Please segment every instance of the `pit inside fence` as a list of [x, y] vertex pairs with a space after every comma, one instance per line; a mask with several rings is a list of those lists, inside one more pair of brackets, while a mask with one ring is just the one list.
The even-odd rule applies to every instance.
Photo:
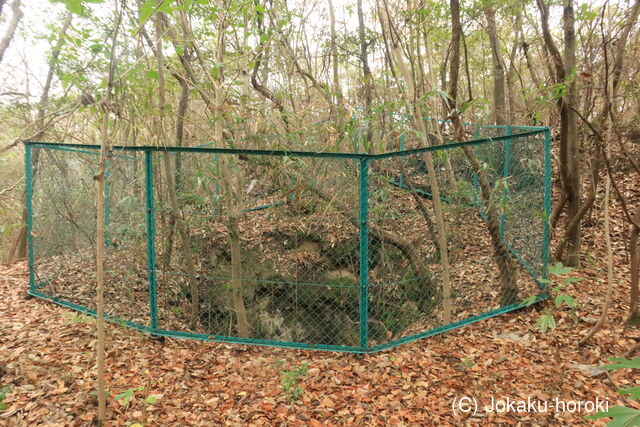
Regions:
[[[109, 155], [105, 189], [106, 268], [106, 310], [108, 318], [154, 335], [300, 348], [358, 352], [379, 351], [528, 305], [545, 297], [543, 281], [549, 259], [550, 161], [551, 138], [548, 128], [473, 125], [468, 127], [472, 140], [419, 148], [420, 139], [407, 133], [400, 134], [397, 149], [378, 154], [201, 147], [151, 147], [115, 146]], [[95, 314], [95, 176], [100, 146], [29, 142], [26, 151], [30, 294], [88, 314]], [[434, 158], [443, 206], [451, 271], [451, 321], [444, 321], [440, 255], [428, 225], [434, 215], [432, 196], [424, 160], [425, 152]], [[487, 203], [493, 204], [500, 216], [500, 237], [518, 268], [515, 278], [518, 292], [507, 299], [501, 294], [496, 259], [487, 226]], [[479, 187], [478, 176], [462, 149], [470, 146], [492, 188], [488, 200]], [[172, 206], [172, 187], [178, 207]]]

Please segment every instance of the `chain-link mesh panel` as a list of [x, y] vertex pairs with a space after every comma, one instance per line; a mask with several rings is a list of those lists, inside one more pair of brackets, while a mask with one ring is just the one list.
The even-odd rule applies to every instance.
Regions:
[[[156, 238], [159, 326], [164, 329], [217, 336], [315, 344], [357, 346], [359, 315], [358, 164], [352, 160], [288, 157], [182, 153], [154, 155], [154, 169], [162, 181], [156, 181]], [[180, 177], [173, 196], [167, 172]]]
[[[370, 223], [372, 244], [369, 325], [372, 346], [399, 339], [480, 315], [537, 295], [540, 291], [534, 279], [543, 274], [544, 188], [544, 138], [541, 134], [524, 138], [514, 135], [513, 139], [417, 154], [411, 154], [372, 161]], [[445, 284], [438, 240], [439, 229], [433, 202], [433, 191], [427, 165], [427, 156], [431, 156], [441, 199], [448, 253], [450, 284], [449, 298], [445, 298]], [[504, 129], [489, 129], [493, 136], [504, 136]]]
[[[46, 296], [59, 299], [90, 310], [95, 310], [96, 281], [95, 272], [96, 225], [95, 185], [94, 176], [98, 170], [99, 152], [89, 150], [61, 150], [33, 148], [32, 206], [32, 242], [34, 254], [34, 286], [36, 291]], [[143, 176], [144, 169], [136, 157], [117, 154], [109, 158], [105, 180], [105, 237], [106, 241], [105, 274], [105, 292], [106, 314], [114, 318], [145, 324], [149, 323], [147, 280], [146, 242]]]
[[[513, 307], [540, 292], [534, 279], [544, 275], [548, 255], [549, 135], [529, 128], [468, 126], [465, 131], [469, 138], [496, 137], [496, 141], [451, 145], [449, 128], [443, 125], [441, 135], [429, 135], [432, 145], [445, 144], [431, 152], [415, 151], [425, 143], [410, 132], [402, 133], [402, 152], [382, 155], [266, 152], [199, 149], [162, 150], [150, 147], [119, 149], [109, 157], [105, 191], [106, 309], [111, 318], [132, 322], [153, 334], [356, 351], [377, 350], [497, 313], [496, 309]], [[95, 259], [96, 231], [95, 180], [99, 157], [97, 148], [37, 144], [28, 147], [30, 203], [32, 293], [80, 309], [95, 309]], [[434, 179], [439, 189], [449, 264], [448, 286], [438, 240], [440, 228], [434, 205]], [[429, 176], [429, 158], [435, 175]]]

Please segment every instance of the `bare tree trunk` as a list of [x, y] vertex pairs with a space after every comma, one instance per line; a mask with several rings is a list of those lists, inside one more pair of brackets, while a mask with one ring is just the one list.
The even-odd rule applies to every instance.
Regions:
[[624, 59], [626, 51], [626, 45], [631, 31], [640, 13], [640, 0], [636, 0], [630, 10], [629, 17], [625, 23], [621, 34], [615, 45], [616, 47], [616, 51], [614, 57], [613, 69], [611, 71], [611, 93], [609, 96], [605, 96], [603, 108], [600, 114], [598, 122], [605, 123], [613, 106], [616, 104], [617, 91], [622, 74], [624, 63]]
[[[32, 140], [39, 141], [44, 138], [46, 127], [44, 121], [45, 114], [49, 101], [49, 94], [60, 52], [65, 41], [66, 34], [71, 23], [72, 16], [69, 12], [66, 17], [49, 61], [49, 67], [41, 96], [37, 105], [37, 109], [35, 127], [38, 131], [32, 138]], [[19, 232], [10, 249], [7, 261], [10, 263], [27, 257], [27, 237], [26, 220], [27, 216], [26, 207], [26, 192], [23, 196], [23, 201], [22, 224]], [[32, 186], [35, 181], [37, 176], [37, 167], [40, 150], [35, 150], [32, 162], [33, 166], [32, 181]]]
[[491, 51], [493, 64], [494, 76], [493, 96], [494, 106], [494, 123], [500, 125], [506, 123], [505, 98], [505, 69], [500, 52], [500, 48], [497, 33], [495, 18], [495, 10], [492, 5], [487, 5], [484, 10], [487, 23], [486, 29], [489, 37]]
[[[514, 27], [516, 36], [513, 42], [509, 58], [509, 66], [506, 73], [506, 77], [508, 108], [507, 119], [508, 117], [508, 123], [512, 124], [516, 122], [516, 98], [514, 78], [516, 71], [516, 56], [519, 42], [518, 37], [522, 24], [522, 8], [518, 7], [515, 18]], [[524, 98], [526, 111], [528, 111], [528, 106], [527, 97]]]
[[[516, 265], [511, 254], [500, 236], [500, 219], [494, 203], [491, 199], [491, 188], [485, 171], [475, 155], [472, 147], [464, 146], [463, 150], [478, 178], [481, 194], [486, 206], [487, 228], [492, 242], [494, 259], [498, 267], [501, 290], [502, 305], [507, 305], [516, 302], [518, 298], [517, 273]], [[464, 132], [461, 119], [457, 111], [457, 88], [458, 84], [460, 55], [459, 54], [462, 27], [460, 19], [460, 5], [459, 0], [450, 0], [452, 19], [452, 55], [450, 71], [450, 87], [449, 92], [451, 113], [457, 140], [461, 141], [465, 140]]]
[[[425, 47], [425, 51], [427, 59], [427, 64], [429, 68], [429, 72], [426, 77], [426, 81], [429, 86], [429, 91], [436, 91], [437, 89], [436, 84], [434, 79], [435, 69], [433, 61], [433, 52], [431, 48], [431, 43], [428, 29], [425, 22], [423, 25]], [[445, 153], [445, 167], [449, 180], [449, 184], [453, 189], [456, 182], [456, 178], [450, 156]], [[440, 116], [438, 113], [438, 101], [436, 97], [428, 97], [428, 105], [431, 111], [431, 116], [436, 117]], [[439, 144], [444, 144], [444, 139], [440, 128], [437, 124], [432, 126], [439, 141]]]
[[[252, 71], [250, 80], [253, 88], [264, 97], [272, 102], [280, 114], [286, 129], [288, 131], [289, 122], [284, 105], [278, 97], [264, 85], [258, 82], [258, 74], [263, 61], [266, 45], [264, 38], [266, 38], [266, 34], [264, 28], [264, 15], [261, 11], [257, 11], [257, 27], [259, 36], [259, 44], [257, 48], [257, 54], [254, 62], [254, 66]], [[254, 0], [256, 6], [259, 6], [259, 0]]]
[[[593, 206], [597, 196], [597, 192], [600, 181], [600, 173], [601, 159], [599, 155], [599, 150], [595, 149], [591, 163], [591, 186], [589, 194], [581, 205], [580, 209], [576, 215], [567, 222], [566, 229], [571, 233], [576, 228], [578, 228], [582, 219]], [[565, 250], [569, 241], [566, 240], [561, 240], [558, 244], [553, 258], [560, 259]]]
[[[104, 269], [105, 249], [105, 219], [104, 215], [105, 199], [105, 177], [107, 157], [109, 154], [110, 146], [108, 135], [109, 112], [108, 106], [104, 106], [104, 116], [101, 133], [101, 137], [102, 141], [101, 146], [100, 161], [98, 173], [95, 178], [97, 185], [96, 205], [97, 209], [96, 244], [96, 264], [97, 292], [96, 296], [97, 316], [96, 322], [97, 328], [97, 343], [96, 347], [97, 359], [97, 374], [98, 421], [100, 425], [105, 421], [106, 417], [105, 356], [105, 332], [104, 309], [104, 289], [105, 273]], [[107, 93], [106, 101], [110, 100]]]
[[[241, 248], [239, 229], [239, 222], [242, 215], [242, 200], [241, 172], [233, 170], [231, 156], [223, 156], [221, 163], [223, 185], [226, 193], [229, 218], [228, 223], [230, 250], [231, 254], [232, 298], [233, 307], [236, 315], [236, 324], [238, 336], [242, 338], [248, 338], [250, 328], [244, 303], [242, 271]], [[214, 83], [215, 93], [214, 93], [216, 112], [215, 131], [215, 140], [219, 147], [223, 147], [224, 114], [223, 116], [224, 94], [222, 86], [224, 79], [222, 67], [220, 67]], [[225, 48], [225, 12], [223, 0], [216, 0], [216, 6], [218, 10], [218, 35], [216, 45], [216, 64], [223, 64]]]
[[[175, 177], [175, 170], [172, 164], [172, 157], [171, 153], [165, 153], [163, 159], [167, 185], [167, 191], [171, 210], [169, 224], [167, 232], [172, 234], [172, 226], [174, 223], [180, 235], [181, 247], [189, 277], [191, 300], [191, 327], [196, 328], [199, 320], [200, 306], [200, 292], [194, 258], [190, 244], [188, 231], [181, 214], [177, 199]], [[165, 125], [166, 109], [166, 98], [162, 36], [164, 31], [162, 16], [158, 14], [155, 19], [156, 25], [156, 44], [154, 49], [157, 63], [158, 81], [158, 106], [159, 110], [158, 121], [159, 141], [162, 146], [167, 146]]]
[[104, 114], [101, 130], [101, 144], [98, 173], [94, 177], [96, 184], [96, 205], [97, 213], [96, 236], [96, 317], [97, 337], [96, 350], [97, 366], [98, 424], [102, 425], [106, 419], [105, 355], [105, 321], [104, 316], [105, 308], [104, 304], [105, 270], [104, 266], [105, 254], [105, 179], [107, 160], [111, 153], [111, 144], [109, 136], [109, 120], [112, 94], [116, 63], [115, 51], [118, 32], [121, 20], [121, 13], [116, 2], [115, 11], [116, 24], [112, 36], [112, 42], [109, 57], [109, 69], [106, 92], [102, 106]]
[[639, 307], [640, 299], [640, 251], [638, 247], [640, 232], [640, 227], [636, 224], [640, 223], [640, 213], [638, 213], [635, 218], [635, 223], [632, 225], [629, 238], [630, 254], [631, 281], [630, 286], [630, 299], [629, 322], [633, 324], [640, 324], [640, 311]]
[[331, 50], [333, 79], [334, 93], [335, 91], [334, 97], [336, 105], [335, 112], [334, 125], [341, 139], [342, 136], [343, 118], [343, 97], [340, 83], [339, 72], [339, 61], [337, 49], [336, 30], [335, 26], [336, 23], [334, 9], [332, 0], [328, 0], [328, 6], [330, 18], [331, 40]]
[[[176, 74], [178, 80], [181, 88], [176, 120], [175, 137], [177, 146], [183, 146], [184, 132], [184, 121], [187, 113], [190, 90], [188, 82], [183, 78]], [[173, 214], [169, 216], [167, 235], [165, 241], [165, 248], [162, 257], [162, 267], [165, 271], [169, 269], [174, 243], [176, 218]], [[173, 174], [175, 183], [175, 191], [177, 192], [181, 186], [181, 153], [175, 153], [175, 169]]]
[[11, 6], [12, 12], [13, 14], [11, 20], [8, 25], [7, 30], [4, 36], [0, 42], [0, 62], [1, 64], [5, 53], [9, 46], [14, 36], [17, 27], [19, 23], [23, 16], [23, 13], [20, 7], [20, 0], [14, 0]]
[[368, 60], [368, 45], [366, 37], [366, 32], [362, 2], [362, 0], [357, 0], [358, 29], [360, 50], [360, 59], [363, 69], [363, 96], [365, 103], [365, 122], [367, 127], [365, 147], [369, 146], [369, 151], [373, 149], [372, 138], [371, 112], [372, 94], [372, 76]]
[[[576, 63], [575, 44], [575, 21], [572, 0], [564, 0], [563, 26], [564, 30], [564, 53], [562, 57], [554, 41], [549, 28], [549, 10], [545, 0], [536, 0], [541, 16], [541, 23], [545, 45], [553, 61], [556, 73], [556, 83], [567, 85], [566, 94], [557, 102], [560, 115], [560, 174], [563, 184], [563, 190], [566, 194], [568, 225], [572, 218], [577, 217], [581, 209], [581, 196], [579, 154], [579, 143], [577, 131], [577, 116], [574, 107], [575, 78], [568, 82], [568, 78], [574, 71]], [[569, 266], [578, 266], [580, 261], [581, 229], [579, 225], [570, 231], [566, 226], [564, 238], [567, 242], [567, 254], [563, 262]]]
[[[432, 199], [435, 216], [441, 267], [442, 271], [443, 322], [446, 324], [451, 322], [451, 287], [450, 268], [446, 235], [446, 230], [440, 194], [440, 188], [431, 153], [427, 151], [424, 155], [424, 160], [427, 167], [430, 188], [432, 193]], [[405, 102], [414, 109], [412, 116], [415, 128], [420, 132], [424, 146], [430, 145], [422, 109], [419, 102], [416, 98], [416, 92], [412, 77], [404, 61], [399, 39], [395, 33], [395, 29], [389, 17], [387, 0], [384, 0], [383, 8], [387, 23], [392, 44], [393, 55], [409, 92], [404, 94]], [[401, 87], [399, 80], [397, 85]]]
[[[576, 80], [574, 77], [569, 85], [566, 100], [563, 104], [563, 109], [566, 116], [566, 150], [567, 184], [569, 191], [567, 214], [570, 219], [578, 216], [581, 209], [581, 196], [579, 142], [577, 128], [577, 115], [574, 109], [575, 103]], [[565, 75], [568, 76], [575, 72], [576, 58], [575, 20], [573, 6], [573, 0], [564, 0], [564, 7], [563, 20], [565, 49], [564, 53], [565, 67]], [[581, 226], [573, 229], [567, 229], [568, 250], [565, 264], [569, 266], [579, 266], [580, 262], [581, 242]]]
[[458, 91], [458, 86], [460, 62], [460, 48], [462, 33], [462, 27], [460, 15], [460, 5], [459, 0], [450, 0], [451, 18], [451, 32], [452, 30], [450, 49], [451, 51], [449, 67], [449, 86], [448, 90], [449, 96], [447, 111], [455, 110], [456, 106], [456, 102]]

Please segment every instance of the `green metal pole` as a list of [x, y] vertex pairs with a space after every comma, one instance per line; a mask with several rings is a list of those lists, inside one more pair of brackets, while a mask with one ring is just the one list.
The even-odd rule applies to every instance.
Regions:
[[157, 302], [156, 274], [155, 259], [155, 224], [154, 201], [153, 164], [153, 152], [148, 149], [145, 153], [145, 183], [147, 234], [147, 253], [148, 275], [148, 283], [150, 314], [150, 326], [152, 330], [158, 330]]
[[[474, 172], [473, 175], [473, 204], [476, 209], [479, 207], [478, 194], [479, 185], [478, 176], [476, 172]], [[478, 139], [479, 135], [480, 127], [476, 125], [474, 131], [474, 139]]]
[[[404, 151], [405, 143], [405, 133], [403, 132], [400, 136], [400, 151]], [[400, 180], [399, 178], [400, 185], [404, 185], [403, 173], [400, 174]]]
[[[551, 149], [552, 141], [550, 129], [548, 127], [544, 134], [544, 188], [544, 220], [543, 239], [542, 250], [543, 272], [543, 276], [545, 279], [549, 276], [547, 271], [550, 260], [550, 227], [551, 205], [551, 194], [552, 190], [551, 175], [552, 170], [551, 161]], [[546, 284], [543, 285], [546, 291]]]
[[30, 143], [25, 143], [25, 164], [26, 186], [26, 221], [27, 243], [27, 250], [29, 274], [29, 292], [33, 292], [36, 290], [35, 277], [35, 264], [33, 238], [33, 207], [32, 203], [33, 189], [32, 150]]
[[359, 345], [363, 350], [368, 348], [368, 303], [369, 298], [368, 291], [369, 285], [368, 281], [369, 277], [369, 251], [368, 247], [369, 241], [368, 204], [369, 195], [368, 184], [368, 180], [369, 158], [360, 159], [360, 177], [359, 200], [359, 233], [360, 255], [359, 292], [360, 341]]
[[110, 222], [110, 180], [109, 182], [110, 174], [110, 159], [107, 159], [106, 164], [105, 173], [104, 206], [104, 213], [105, 245], [107, 249], [111, 246], [111, 242], [109, 230]]
[[[505, 140], [505, 150], [503, 170], [503, 177], [506, 185], [507, 179], [509, 175], [511, 151], [511, 139]], [[504, 239], [505, 225], [505, 216], [503, 212], [500, 217], [500, 237]], [[512, 128], [509, 124], [506, 129], [506, 135], [509, 136], [512, 134]], [[508, 186], [503, 191], [503, 198], [508, 197]]]
[[221, 171], [218, 152], [214, 156], [216, 172], [216, 212], [215, 210], [216, 215], [220, 215], [222, 211], [220, 207], [221, 185]]

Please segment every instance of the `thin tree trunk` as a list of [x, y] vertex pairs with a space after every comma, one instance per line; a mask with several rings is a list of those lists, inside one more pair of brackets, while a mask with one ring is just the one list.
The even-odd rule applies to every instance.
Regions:
[[[575, 78], [569, 82], [565, 81], [574, 71], [576, 63], [575, 44], [575, 21], [572, 0], [564, 0], [563, 26], [564, 32], [564, 55], [562, 56], [554, 41], [549, 28], [549, 10], [545, 0], [536, 0], [541, 16], [541, 24], [545, 45], [552, 59], [555, 70], [556, 83], [567, 85], [566, 94], [558, 100], [558, 107], [560, 115], [560, 145], [559, 149], [560, 161], [560, 173], [567, 202], [567, 227], [572, 218], [578, 215], [581, 209], [581, 198], [579, 158], [579, 142], [577, 132], [577, 115], [573, 108], [575, 103]], [[567, 243], [567, 254], [563, 262], [569, 266], [578, 266], [580, 261], [581, 229], [579, 226], [571, 230], [565, 227], [564, 239]]]
[[[71, 23], [72, 16], [69, 12], [65, 19], [49, 61], [49, 67], [41, 96], [37, 105], [36, 121], [35, 125], [37, 132], [31, 139], [35, 141], [41, 141], [45, 135], [46, 127], [44, 123], [44, 119], [49, 100], [49, 94], [60, 52], [65, 41], [66, 34]], [[26, 192], [23, 195], [23, 207], [21, 226], [20, 230], [16, 238], [12, 244], [7, 260], [10, 263], [27, 257], [27, 236], [26, 221], [27, 217], [26, 204]], [[40, 150], [34, 150], [32, 162], [33, 167], [32, 178], [32, 186], [35, 182], [37, 177], [37, 167], [39, 159]]]
[[[494, 203], [491, 199], [491, 189], [486, 172], [477, 158], [472, 147], [464, 146], [463, 151], [477, 176], [482, 197], [485, 203], [487, 219], [487, 228], [492, 242], [494, 259], [498, 267], [501, 292], [502, 305], [507, 305], [516, 302], [518, 298], [517, 271], [515, 262], [500, 235], [500, 219]], [[452, 19], [452, 57], [450, 71], [450, 83], [449, 96], [451, 104], [451, 114], [457, 141], [465, 141], [465, 137], [461, 119], [457, 111], [457, 92], [460, 56], [459, 55], [462, 27], [460, 19], [460, 5], [459, 0], [450, 0]]]
[[[230, 156], [223, 156], [221, 163], [222, 179], [227, 199], [229, 221], [228, 226], [231, 257], [232, 295], [232, 302], [236, 317], [236, 324], [238, 336], [242, 338], [248, 338], [250, 328], [244, 303], [242, 271], [241, 248], [239, 229], [239, 222], [242, 215], [242, 179], [239, 171], [232, 170]], [[219, 147], [224, 147], [223, 140], [224, 118], [223, 112], [224, 100], [224, 92], [222, 86], [224, 77], [222, 67], [219, 67], [214, 84], [214, 95], [216, 111], [215, 131], [215, 139]], [[217, 0], [216, 5], [218, 9], [218, 35], [216, 45], [216, 64], [223, 64], [225, 48], [225, 12], [223, 0]]]
[[23, 13], [20, 7], [20, 0], [14, 0], [11, 6], [12, 12], [13, 14], [11, 20], [8, 25], [7, 30], [4, 36], [0, 42], [0, 62], [1, 64], [5, 53], [9, 46], [14, 36], [17, 27], [19, 23], [23, 16]]
[[98, 173], [94, 177], [96, 184], [96, 207], [97, 211], [96, 238], [96, 317], [97, 337], [96, 350], [97, 366], [98, 424], [102, 425], [106, 419], [105, 355], [105, 321], [104, 317], [105, 307], [104, 303], [105, 271], [104, 265], [105, 259], [105, 180], [107, 160], [111, 153], [111, 144], [109, 136], [109, 120], [112, 94], [116, 63], [116, 56], [115, 51], [118, 32], [121, 20], [121, 13], [116, 2], [115, 10], [116, 20], [115, 28], [112, 35], [112, 42], [109, 55], [109, 68], [106, 92], [102, 106], [104, 114], [101, 130], [101, 144]]
[[499, 278], [501, 289], [501, 301], [502, 305], [507, 305], [515, 303], [518, 299], [517, 268], [514, 260], [501, 237], [500, 232], [500, 216], [496, 209], [495, 204], [491, 199], [491, 188], [484, 169], [475, 155], [473, 148], [469, 146], [464, 146], [463, 150], [473, 169], [477, 175], [482, 197], [486, 205], [487, 227], [492, 243], [494, 259], [499, 269]]
[[[432, 199], [435, 216], [442, 275], [443, 321], [446, 325], [451, 322], [451, 287], [450, 268], [446, 235], [446, 230], [440, 194], [440, 188], [431, 153], [424, 153], [424, 160], [427, 167], [429, 182], [432, 194]], [[384, 0], [383, 10], [387, 23], [392, 44], [392, 51], [400, 72], [408, 89], [408, 94], [404, 93], [405, 102], [413, 109], [412, 116], [415, 127], [421, 135], [424, 146], [430, 145], [427, 131], [421, 106], [416, 97], [415, 87], [410, 73], [404, 61], [399, 39], [389, 17], [387, 0]], [[397, 86], [401, 86], [399, 80]]]
[[495, 10], [493, 6], [487, 5], [484, 10], [487, 23], [486, 29], [489, 37], [493, 66], [494, 76], [493, 94], [494, 110], [494, 123], [501, 125], [506, 123], [505, 98], [505, 71], [502, 58], [500, 52], [500, 48], [497, 33], [495, 18]]
[[625, 23], [623, 30], [619, 38], [616, 42], [616, 51], [614, 57], [613, 69], [611, 71], [611, 93], [609, 96], [605, 96], [603, 108], [600, 114], [598, 121], [602, 123], [606, 121], [610, 111], [615, 103], [616, 105], [617, 91], [622, 74], [624, 64], [624, 60], [626, 52], [626, 45], [631, 31], [640, 13], [640, 0], [636, 0], [630, 10], [629, 17]]
[[[188, 83], [183, 77], [176, 75], [181, 88], [177, 114], [176, 120], [175, 137], [177, 146], [183, 146], [184, 132], [184, 123], [187, 111], [190, 92], [190, 88]], [[165, 241], [165, 249], [162, 256], [162, 267], [164, 271], [168, 270], [170, 266], [174, 243], [176, 217], [170, 214], [169, 219], [167, 234]], [[181, 187], [181, 153], [175, 153], [175, 168], [174, 173], [175, 189], [176, 193]]]
[[372, 76], [368, 59], [368, 45], [366, 37], [366, 32], [362, 2], [362, 0], [357, 0], [358, 30], [360, 53], [360, 60], [362, 64], [363, 72], [363, 96], [365, 104], [365, 114], [366, 134], [365, 149], [368, 145], [369, 151], [373, 150], [372, 137], [371, 110], [372, 96]]
[[340, 83], [339, 72], [339, 61], [337, 49], [336, 30], [336, 23], [334, 9], [332, 0], [327, 0], [330, 18], [331, 49], [333, 80], [334, 99], [336, 104], [334, 121], [334, 125], [339, 135], [339, 138], [342, 138], [343, 130], [342, 132], [343, 123], [343, 97]]
[[[576, 79], [572, 79], [569, 85], [567, 94], [563, 102], [566, 118], [566, 147], [567, 182], [569, 191], [567, 212], [570, 219], [578, 216], [581, 209], [581, 194], [579, 144], [577, 128], [577, 115], [574, 109], [575, 104]], [[565, 67], [565, 75], [568, 76], [575, 72], [576, 58], [575, 20], [573, 6], [573, 0], [565, 0], [563, 19], [565, 49], [564, 53]], [[581, 227], [576, 227], [572, 229], [567, 228], [568, 251], [565, 264], [569, 266], [579, 266], [580, 262], [581, 242]]]
[[[516, 96], [515, 92], [514, 75], [516, 71], [516, 56], [518, 48], [518, 38], [519, 30], [522, 26], [522, 8], [518, 6], [514, 23], [514, 27], [516, 36], [513, 42], [509, 58], [509, 66], [506, 73], [506, 77], [508, 108], [508, 123], [513, 124], [516, 120], [516, 104], [515, 100]], [[524, 97], [525, 106], [527, 106], [527, 97]]]
[[[593, 157], [591, 161], [591, 186], [590, 193], [582, 203], [580, 209], [576, 215], [568, 221], [566, 229], [570, 234], [575, 228], [579, 227], [582, 218], [590, 211], [594, 204], [597, 196], [597, 192], [600, 181], [600, 177], [601, 159], [599, 155], [599, 150], [595, 149]], [[566, 248], [568, 243], [568, 240], [561, 240], [558, 245], [554, 254], [554, 259], [560, 259]], [[554, 224], [554, 218], [552, 218], [552, 224]]]
[[633, 324], [640, 324], [640, 311], [639, 307], [640, 299], [640, 251], [638, 246], [640, 233], [640, 227], [636, 224], [640, 223], [640, 213], [638, 213], [635, 218], [635, 223], [632, 225], [629, 238], [630, 254], [631, 281], [630, 286], [630, 299], [629, 322]]
[[[188, 281], [190, 285], [191, 303], [191, 327], [196, 328], [199, 320], [200, 306], [200, 293], [195, 261], [190, 244], [188, 231], [181, 214], [177, 199], [175, 177], [175, 171], [171, 160], [173, 156], [169, 153], [165, 153], [163, 160], [167, 184], [167, 191], [171, 208], [169, 224], [167, 228], [167, 233], [174, 233], [170, 229], [175, 225], [180, 235], [181, 246], [186, 266], [189, 276]], [[158, 81], [158, 106], [159, 110], [158, 121], [159, 141], [162, 146], [167, 146], [165, 125], [166, 111], [166, 98], [163, 49], [162, 36], [164, 32], [162, 16], [158, 14], [155, 19], [156, 25], [156, 37], [155, 54], [157, 63]]]
[[[264, 97], [272, 102], [280, 114], [286, 129], [288, 132], [289, 122], [284, 105], [280, 99], [263, 84], [258, 83], [258, 74], [263, 61], [266, 45], [265, 38], [267, 37], [264, 28], [264, 14], [257, 10], [257, 26], [259, 37], [259, 44], [257, 48], [257, 55], [254, 61], [254, 66], [252, 71], [250, 80], [253, 88]], [[255, 5], [259, 6], [259, 0], [254, 0]]]

